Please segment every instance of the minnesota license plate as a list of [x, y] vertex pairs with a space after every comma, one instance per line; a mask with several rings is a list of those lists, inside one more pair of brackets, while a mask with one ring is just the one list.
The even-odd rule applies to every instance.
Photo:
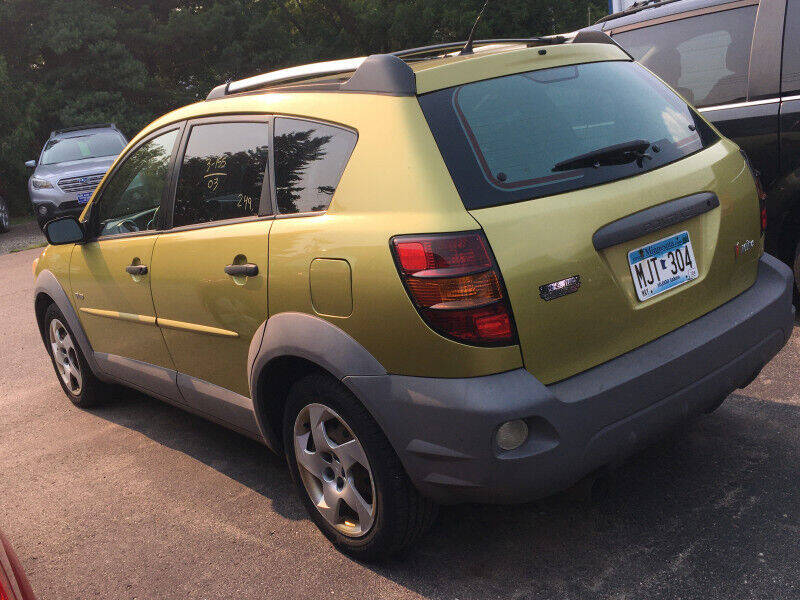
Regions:
[[697, 278], [698, 270], [687, 230], [628, 252], [629, 263], [634, 285], [639, 300], [643, 301]]
[[93, 192], [81, 192], [77, 193], [77, 202], [80, 204], [86, 204], [89, 200], [91, 197]]

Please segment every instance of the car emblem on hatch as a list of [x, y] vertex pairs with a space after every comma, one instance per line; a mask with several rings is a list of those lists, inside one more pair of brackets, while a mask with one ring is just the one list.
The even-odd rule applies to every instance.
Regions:
[[581, 283], [579, 274], [570, 277], [543, 285], [539, 287], [540, 296], [543, 300], [548, 301], [553, 300], [578, 291]]
[[735, 253], [736, 257], [749, 252], [753, 249], [755, 245], [755, 241], [751, 239], [740, 242], [735, 243]]

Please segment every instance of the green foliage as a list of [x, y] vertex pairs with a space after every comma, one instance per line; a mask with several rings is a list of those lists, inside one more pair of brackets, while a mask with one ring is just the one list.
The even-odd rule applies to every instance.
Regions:
[[[176, 107], [202, 99], [212, 87], [226, 80], [307, 62], [360, 55], [465, 38], [484, 0], [207, 0], [0, 0], [0, 183], [15, 215], [28, 210], [25, 161], [37, 157], [51, 129], [96, 122], [113, 121], [130, 137], [156, 117]], [[568, 31], [587, 25], [589, 6], [593, 20], [605, 13], [606, 0], [496, 0], [488, 6], [475, 37], [522, 37]]]

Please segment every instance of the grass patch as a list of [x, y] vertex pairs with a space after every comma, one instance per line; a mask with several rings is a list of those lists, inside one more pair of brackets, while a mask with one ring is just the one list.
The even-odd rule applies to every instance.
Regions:
[[28, 223], [33, 221], [36, 219], [30, 215], [24, 215], [22, 216], [17, 216], [9, 218], [10, 226], [16, 226]]
[[16, 248], [9, 250], [9, 253], [16, 253], [24, 251], [33, 249], [40, 248], [47, 246], [47, 242], [43, 241], [43, 242], [36, 243], [27, 245], [27, 246]]

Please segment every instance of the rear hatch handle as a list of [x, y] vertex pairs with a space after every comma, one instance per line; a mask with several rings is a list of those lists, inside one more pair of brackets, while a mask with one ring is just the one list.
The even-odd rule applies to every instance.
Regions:
[[633, 240], [710, 211], [719, 206], [719, 200], [715, 194], [710, 192], [703, 192], [669, 201], [622, 218], [598, 229], [593, 235], [592, 239], [595, 249], [599, 251], [613, 246]]

